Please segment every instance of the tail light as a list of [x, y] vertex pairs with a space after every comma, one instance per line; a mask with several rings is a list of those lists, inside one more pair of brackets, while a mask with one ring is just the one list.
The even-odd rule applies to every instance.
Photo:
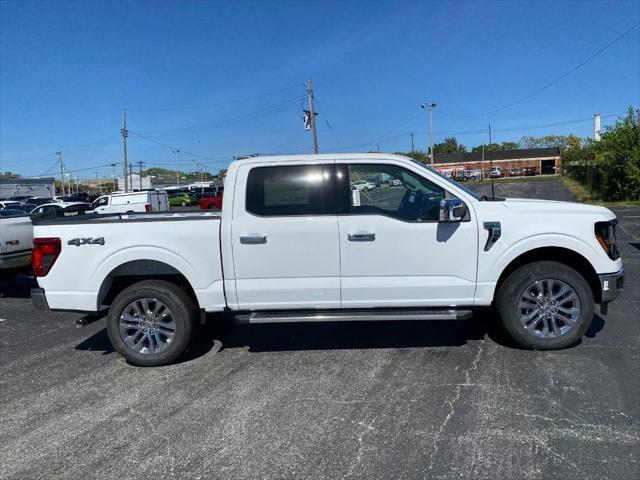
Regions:
[[47, 275], [61, 252], [61, 238], [33, 238], [34, 249], [32, 259], [32, 265], [34, 273], [36, 277], [43, 277]]
[[145, 212], [150, 213], [148, 212], [152, 212], [152, 209], [151, 204], [147, 203], [145, 205]]
[[600, 245], [611, 259], [614, 260], [620, 257], [619, 251], [616, 244], [615, 229], [618, 221], [615, 219], [607, 222], [597, 222], [595, 225], [595, 235]]

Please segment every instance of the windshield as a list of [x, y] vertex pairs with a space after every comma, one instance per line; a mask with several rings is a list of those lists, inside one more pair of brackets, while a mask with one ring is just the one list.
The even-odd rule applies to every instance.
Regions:
[[462, 190], [469, 195], [477, 200], [482, 200], [482, 196], [450, 178], [444, 175], [438, 171], [414, 159], [410, 159], [413, 163], [430, 172], [435, 174], [447, 182]]

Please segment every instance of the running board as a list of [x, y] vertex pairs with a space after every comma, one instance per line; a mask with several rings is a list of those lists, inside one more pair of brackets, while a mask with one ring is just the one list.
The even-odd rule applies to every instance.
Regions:
[[272, 312], [254, 312], [247, 314], [240, 314], [235, 316], [236, 323], [249, 324], [274, 323], [313, 322], [358, 321], [380, 321], [403, 320], [462, 320], [470, 318], [472, 314], [471, 310], [439, 309], [425, 309], [421, 310], [407, 309], [400, 309], [394, 310], [386, 309], [384, 310], [330, 310], [294, 311], [288, 312], [284, 311]]

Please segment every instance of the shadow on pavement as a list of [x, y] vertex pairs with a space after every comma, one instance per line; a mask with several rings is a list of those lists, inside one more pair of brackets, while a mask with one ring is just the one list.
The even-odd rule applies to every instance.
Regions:
[[[216, 340], [221, 343], [220, 351], [235, 348], [248, 348], [250, 352], [267, 352], [317, 350], [392, 348], [448, 347], [463, 346], [470, 340], [478, 340], [488, 337], [496, 343], [508, 348], [524, 349], [509, 338], [491, 311], [475, 312], [471, 319], [459, 321], [404, 321], [290, 324], [236, 325], [229, 319], [216, 318], [199, 327], [193, 343], [177, 363], [188, 362], [207, 354], [214, 346]], [[105, 327], [76, 346], [77, 350], [102, 351], [105, 356], [115, 351], [108, 337]], [[585, 336], [593, 338], [604, 328], [605, 320], [596, 314]]]
[[487, 331], [485, 322], [473, 318], [468, 320], [456, 321], [408, 321], [309, 323], [254, 325], [235, 325], [229, 319], [219, 323], [211, 322], [206, 326], [207, 337], [221, 342], [221, 351], [229, 348], [248, 347], [251, 352], [348, 349], [397, 348], [452, 346], [463, 346], [470, 340], [483, 339]]
[[0, 298], [30, 298], [30, 289], [38, 287], [36, 280], [29, 272], [20, 271], [3, 273], [0, 277]]

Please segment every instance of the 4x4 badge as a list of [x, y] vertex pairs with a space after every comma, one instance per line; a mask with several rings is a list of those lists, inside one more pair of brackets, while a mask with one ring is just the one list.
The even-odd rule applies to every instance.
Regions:
[[69, 245], [73, 245], [77, 246], [84, 245], [96, 245], [94, 244], [104, 245], [105, 243], [104, 237], [98, 237], [96, 238], [77, 238], [71, 239], [66, 243]]

